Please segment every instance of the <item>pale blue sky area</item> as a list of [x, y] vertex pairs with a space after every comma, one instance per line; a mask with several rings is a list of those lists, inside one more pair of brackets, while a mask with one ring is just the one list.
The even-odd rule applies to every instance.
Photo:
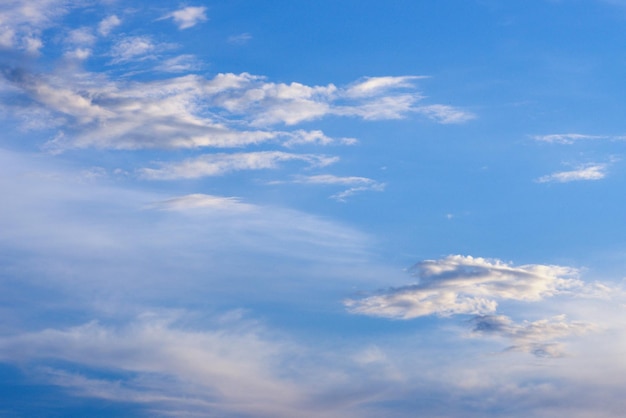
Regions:
[[622, 417], [623, 411], [626, 253], [624, 207], [626, 134], [624, 88], [626, 69], [626, 2], [593, 0], [289, 1], [218, 0], [193, 2], [92, 0], [6, 0], [0, 6], [0, 350], [0, 416], [259, 417]]

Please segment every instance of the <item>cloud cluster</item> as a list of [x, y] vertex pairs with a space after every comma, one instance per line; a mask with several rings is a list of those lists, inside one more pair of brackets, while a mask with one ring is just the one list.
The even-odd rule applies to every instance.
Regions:
[[439, 260], [426, 260], [415, 265], [410, 271], [419, 279], [416, 284], [392, 289], [358, 300], [348, 300], [346, 303], [351, 312], [355, 313], [401, 319], [407, 319], [434, 314], [445, 316], [456, 314], [484, 314], [496, 311], [498, 300], [513, 300], [534, 301], [582, 286], [582, 282], [576, 278], [577, 271], [568, 267], [544, 265], [527, 265], [515, 267], [497, 260], [457, 255], [451, 255]]
[[55, 24], [54, 20], [68, 12], [68, 0], [35, 0], [27, 2], [16, 0], [5, 0], [0, 5], [0, 48], [8, 48], [34, 54], [38, 53], [44, 45], [41, 36], [43, 31]]
[[[474, 316], [475, 332], [485, 334], [496, 334], [513, 340], [514, 344], [538, 355], [547, 355], [547, 347], [551, 344], [543, 341], [591, 328], [575, 323], [567, 324], [562, 317], [558, 322], [542, 321], [522, 325], [514, 324], [507, 316], [494, 315], [501, 300], [536, 302], [548, 297], [565, 294], [588, 293], [582, 281], [577, 278], [579, 272], [573, 268], [551, 265], [531, 265], [515, 266], [496, 260], [457, 255], [452, 255], [438, 260], [426, 260], [415, 265], [410, 272], [419, 279], [416, 284], [384, 290], [375, 295], [344, 301], [351, 313], [396, 319], [408, 319], [431, 315], [447, 316], [460, 314]], [[556, 349], [551, 353], [556, 355]]]
[[[68, 75], [56, 74], [29, 74], [20, 70], [5, 71], [5, 79], [52, 116], [64, 117], [67, 121], [63, 142], [50, 144], [60, 149], [71, 147], [92, 147], [122, 149], [159, 148], [189, 148], [207, 146], [232, 147], [284, 137], [288, 146], [304, 142], [328, 143], [333, 141], [320, 131], [305, 132], [301, 130], [289, 132], [261, 129], [278, 124], [292, 125], [331, 114], [358, 116], [368, 119], [386, 119], [402, 117], [411, 112], [422, 111], [413, 106], [417, 96], [405, 93], [397, 95], [388, 90], [406, 84], [386, 84], [363, 98], [338, 105], [332, 104], [354, 95], [353, 91], [363, 84], [372, 83], [370, 79], [344, 89], [338, 88], [331, 84], [326, 86], [308, 86], [297, 83], [281, 84], [267, 82], [261, 77], [248, 74], [219, 74], [210, 80], [193, 75], [148, 82], [130, 81], [112, 81], [101, 74], [81, 73]], [[155, 47], [148, 38], [137, 37], [130, 39], [124, 39], [114, 47], [113, 53], [119, 63], [139, 56], [144, 57]], [[434, 119], [453, 117], [437, 114]], [[353, 143], [354, 139], [341, 139], [345, 143]]]

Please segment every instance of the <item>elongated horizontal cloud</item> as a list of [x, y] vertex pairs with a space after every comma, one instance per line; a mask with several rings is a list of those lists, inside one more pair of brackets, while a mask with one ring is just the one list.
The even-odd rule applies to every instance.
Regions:
[[276, 151], [266, 151], [262, 152], [238, 153], [228, 154], [224, 153], [214, 154], [207, 154], [180, 162], [170, 163], [163, 163], [160, 168], [145, 168], [139, 171], [143, 178], [154, 180], [168, 180], [222, 175], [229, 172], [244, 170], [255, 170], [276, 168], [280, 162], [297, 160], [306, 162], [310, 165], [322, 167], [336, 162], [339, 158], [309, 154], [295, 154]]
[[246, 211], [253, 210], [256, 206], [242, 202], [237, 197], [225, 197], [196, 193], [169, 199], [155, 203], [153, 206], [164, 210], [173, 211], [204, 210], [215, 210], [232, 212]]
[[[330, 115], [356, 116], [365, 119], [394, 119], [406, 117], [409, 113], [421, 113], [440, 123], [461, 122], [471, 117], [468, 113], [443, 105], [416, 105], [421, 98], [417, 92], [395, 92], [401, 85], [404, 91], [413, 77], [369, 79], [366, 84], [339, 88], [331, 84], [324, 86], [308, 86], [298, 83], [285, 84], [268, 82], [262, 77], [246, 74], [219, 74], [211, 79], [190, 75], [153, 81], [112, 81], [102, 74], [82, 72], [71, 74], [33, 74], [17, 69], [4, 71], [4, 77], [8, 84], [22, 93], [30, 103], [29, 110], [35, 109], [49, 119], [48, 127], [63, 126], [56, 140], [48, 143], [48, 149], [60, 151], [65, 149], [90, 147], [120, 149], [220, 147], [237, 147], [282, 138], [286, 147], [306, 143], [327, 144], [331, 143], [350, 144], [357, 142], [352, 138], [332, 139], [319, 130], [306, 131], [302, 130], [287, 131], [270, 128], [277, 124], [293, 125]], [[121, 38], [111, 51], [116, 64], [149, 58], [160, 48], [148, 37]], [[181, 56], [156, 65], [163, 71], [186, 71], [194, 64], [193, 57]], [[27, 114], [23, 107], [10, 107], [8, 100], [4, 106], [18, 115]], [[354, 89], [368, 91], [354, 96]], [[80, 56], [89, 56], [86, 49]]]
[[595, 139], [605, 139], [610, 137], [605, 136], [591, 135], [572, 133], [566, 134], [560, 134], [538, 135], [533, 136], [532, 138], [538, 141], [542, 142], [562, 144], [572, 144], [577, 141]]
[[[49, 329], [33, 333], [0, 338], [0, 360], [35, 361], [45, 358], [53, 358], [81, 366], [82, 373], [52, 368], [43, 370], [44, 377], [51, 383], [70, 389], [78, 395], [103, 398], [111, 400], [151, 404], [164, 411], [175, 408], [187, 415], [194, 413], [228, 415], [235, 413], [262, 414], [266, 416], [299, 416], [296, 409], [303, 394], [302, 390], [287, 377], [280, 377], [277, 368], [278, 356], [288, 360], [287, 352], [296, 348], [287, 342], [270, 339], [261, 327], [225, 317], [221, 327], [214, 323], [214, 328], [201, 331], [184, 329], [174, 323], [176, 318], [171, 315], [145, 313], [132, 323], [117, 327], [105, 326], [95, 322], [64, 329]], [[138, 378], [124, 379], [123, 383], [98, 376], [90, 377], [89, 369], [105, 368], [115, 373], [134, 374]]]
[[531, 322], [525, 321], [520, 324], [514, 322], [511, 318], [501, 315], [481, 315], [475, 317], [470, 321], [474, 325], [473, 333], [483, 336], [491, 336], [504, 338], [511, 341], [512, 345], [508, 347], [506, 351], [524, 351], [539, 357], [560, 357], [564, 355], [564, 350], [561, 344], [555, 341], [589, 332], [598, 328], [592, 324], [583, 322], [567, 322], [565, 315], [560, 315], [553, 318], [539, 320]]
[[412, 285], [389, 289], [378, 294], [360, 299], [352, 299], [345, 302], [350, 312], [360, 314], [399, 319], [408, 319], [435, 314], [442, 316], [457, 314], [468, 314], [477, 315], [495, 312], [499, 300], [537, 301], [547, 297], [582, 287], [582, 282], [576, 278], [577, 270], [568, 267], [549, 265], [525, 265], [517, 267], [495, 260], [457, 255], [453, 255], [437, 260], [429, 260], [418, 263], [411, 270], [412, 274], [418, 278], [418, 282]]
[[588, 165], [584, 165], [574, 170], [558, 172], [538, 178], [536, 181], [540, 183], [551, 183], [549, 182], [565, 183], [575, 181], [580, 181], [599, 180], [604, 178], [606, 175], [607, 164], [590, 164]]

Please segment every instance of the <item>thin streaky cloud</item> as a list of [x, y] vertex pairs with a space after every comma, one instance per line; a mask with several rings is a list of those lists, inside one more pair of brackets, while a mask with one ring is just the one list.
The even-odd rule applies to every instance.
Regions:
[[566, 134], [559, 134], [539, 135], [531, 136], [534, 140], [542, 142], [562, 144], [572, 144], [577, 141], [585, 140], [602, 139], [613, 138], [608, 136], [591, 135], [572, 133]]
[[212, 154], [207, 154], [180, 162], [160, 164], [160, 168], [144, 168], [139, 171], [141, 178], [153, 180], [164, 180], [187, 179], [222, 175], [233, 171], [271, 169], [277, 168], [279, 163], [289, 161], [303, 161], [311, 166], [322, 167], [338, 162], [338, 157], [309, 154], [296, 154], [277, 151], [263, 151], [261, 152], [238, 153], [228, 154], [224, 153]]

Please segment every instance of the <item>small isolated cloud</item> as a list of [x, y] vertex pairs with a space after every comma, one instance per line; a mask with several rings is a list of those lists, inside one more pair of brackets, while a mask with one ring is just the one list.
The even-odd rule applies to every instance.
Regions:
[[207, 20], [206, 13], [206, 7], [192, 7], [190, 6], [173, 12], [166, 15], [160, 20], [167, 19], [172, 19], [180, 30], [191, 28], [199, 23]]
[[563, 183], [575, 181], [580, 181], [599, 180], [604, 178], [606, 175], [607, 164], [596, 164], [594, 163], [581, 166], [574, 170], [568, 171], [558, 172], [540, 177], [536, 181], [540, 183], [549, 183], [554, 182], [559, 183]]
[[101, 21], [98, 25], [98, 33], [103, 36], [108, 36], [112, 30], [121, 24], [123, 22], [115, 15], [111, 15]]
[[157, 50], [157, 46], [149, 36], [137, 36], [135, 37], [128, 37], [121, 40], [114, 45], [110, 53], [113, 58], [113, 63], [122, 63], [132, 61], [139, 61], [147, 59], [154, 58], [154, 54]]
[[168, 180], [197, 178], [211, 176], [216, 176], [235, 171], [269, 169], [277, 168], [280, 162], [293, 161], [303, 161], [312, 166], [322, 167], [336, 162], [339, 158], [320, 155], [308, 154], [295, 154], [276, 151], [265, 151], [261, 152], [237, 153], [229, 154], [223, 153], [209, 154], [175, 163], [163, 163], [160, 168], [143, 168], [140, 172], [141, 177], [152, 180]]
[[415, 284], [386, 290], [375, 295], [355, 300], [347, 300], [345, 304], [350, 312], [360, 314], [398, 319], [408, 319], [430, 315], [448, 316], [455, 314], [481, 315], [495, 312], [499, 301], [504, 300], [536, 301], [581, 287], [583, 283], [576, 278], [578, 271], [568, 267], [549, 265], [525, 265], [516, 267], [498, 260], [456, 255], [452, 255], [438, 260], [426, 260], [415, 265], [410, 271], [419, 280]]

